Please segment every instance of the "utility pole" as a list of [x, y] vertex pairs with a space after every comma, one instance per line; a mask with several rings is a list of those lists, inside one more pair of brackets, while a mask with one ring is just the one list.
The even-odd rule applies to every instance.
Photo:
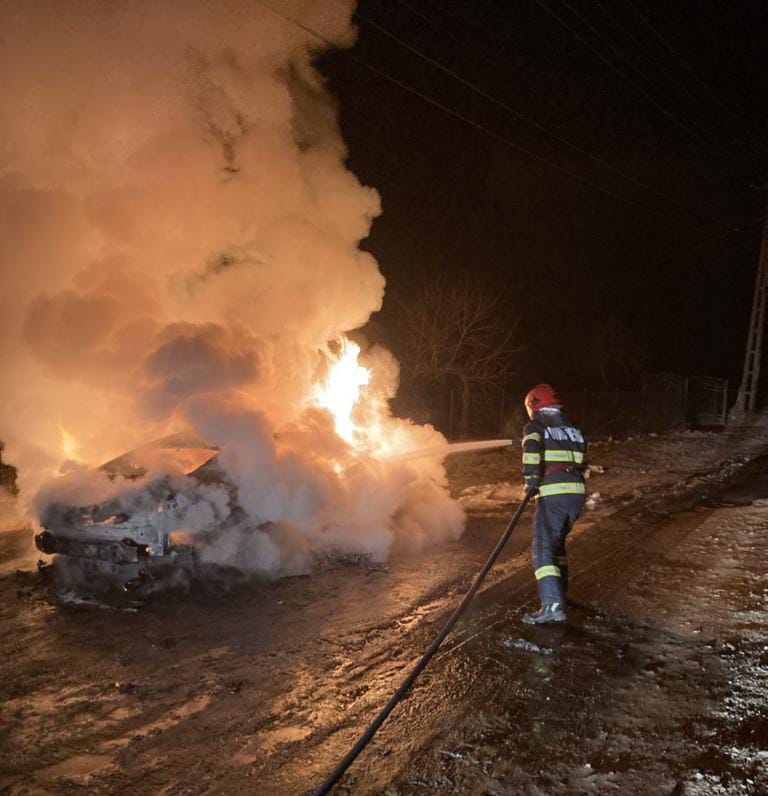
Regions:
[[764, 222], [751, 315], [742, 379], [735, 407], [733, 411], [734, 415], [753, 413], [756, 407], [764, 330], [766, 303], [766, 292], [768, 288], [768, 206]]

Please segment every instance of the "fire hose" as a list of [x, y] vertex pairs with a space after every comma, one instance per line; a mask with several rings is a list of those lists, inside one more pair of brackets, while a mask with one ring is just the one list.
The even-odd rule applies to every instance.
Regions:
[[400, 702], [441, 645], [465, 610], [476, 593], [504, 547], [534, 492], [526, 491], [525, 495], [512, 517], [488, 559], [476, 577], [467, 593], [420, 659], [392, 696], [350, 750], [320, 786], [314, 791], [313, 796], [324, 796], [329, 793], [375, 735], [395, 707]]

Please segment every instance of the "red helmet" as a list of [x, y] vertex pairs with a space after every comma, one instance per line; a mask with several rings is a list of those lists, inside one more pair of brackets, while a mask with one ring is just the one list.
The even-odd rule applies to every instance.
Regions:
[[525, 406], [530, 418], [533, 417], [534, 412], [547, 407], [559, 406], [560, 402], [554, 388], [548, 384], [539, 384], [530, 390], [525, 397]]

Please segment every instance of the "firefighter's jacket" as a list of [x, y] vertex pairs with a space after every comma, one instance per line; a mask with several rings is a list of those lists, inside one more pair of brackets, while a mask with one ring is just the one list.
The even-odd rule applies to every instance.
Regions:
[[552, 495], [575, 494], [582, 495], [586, 492], [583, 474], [587, 464], [587, 440], [582, 431], [574, 427], [561, 412], [540, 412], [524, 427], [522, 444], [523, 452], [522, 469], [527, 487], [538, 487], [541, 498]]

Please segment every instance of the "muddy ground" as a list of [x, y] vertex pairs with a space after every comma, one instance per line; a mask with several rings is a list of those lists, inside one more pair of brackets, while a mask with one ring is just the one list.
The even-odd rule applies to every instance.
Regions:
[[[596, 444], [590, 458], [606, 470], [590, 479], [589, 491], [601, 493], [568, 541], [573, 577], [568, 623], [560, 627], [522, 628], [519, 619], [536, 598], [529, 560], [530, 514], [525, 518], [474, 604], [415, 687], [338, 788], [338, 793], [593, 794], [763, 794], [768, 790], [768, 439], [759, 428], [719, 434], [689, 433]], [[460, 541], [379, 566], [338, 566], [309, 576], [155, 599], [136, 612], [53, 605], [42, 577], [18, 558], [28, 534], [10, 531], [0, 534], [0, 794], [183, 794], [299, 794], [309, 792], [341, 757], [418, 657], [483, 563], [515, 505], [518, 465], [505, 451], [464, 456], [450, 463], [452, 488], [468, 509], [468, 528]]]

